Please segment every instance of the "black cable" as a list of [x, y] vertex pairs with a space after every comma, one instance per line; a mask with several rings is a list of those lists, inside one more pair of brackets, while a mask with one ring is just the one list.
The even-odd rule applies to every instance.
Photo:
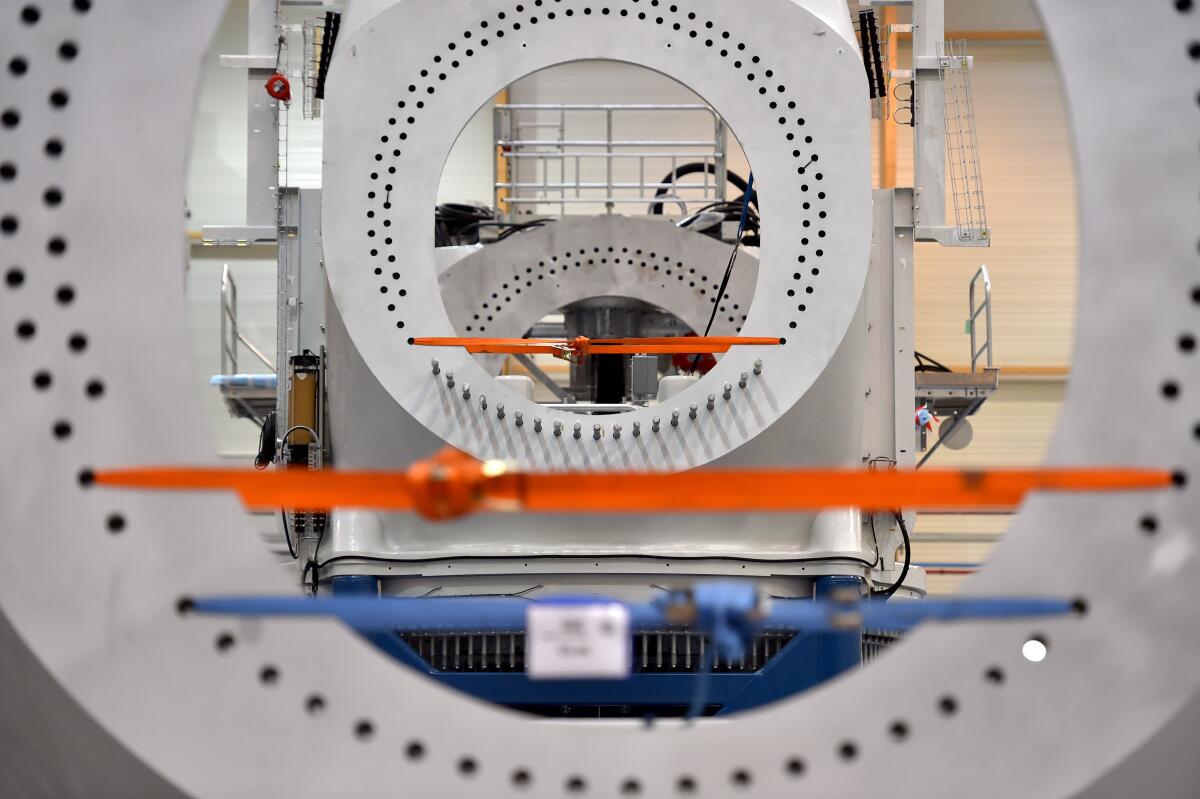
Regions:
[[298, 553], [294, 547], [291, 538], [285, 510], [281, 509], [280, 511], [284, 534], [288, 549], [292, 559], [294, 560], [298, 559]]
[[[725, 295], [742, 241], [748, 216], [751, 199], [754, 195], [753, 186], [754, 178], [751, 172], [743, 198], [743, 202], [737, 235], [722, 281], [713, 302], [713, 308], [703, 334], [706, 338], [710, 333], [721, 302]], [[701, 356], [697, 353], [693, 358], [691, 364], [691, 371], [696, 371]]]
[[874, 519], [874, 513], [869, 513], [869, 519], [874, 545], [876, 556], [872, 568], [879, 565], [881, 561], [881, 551], [877, 536], [876, 527]]
[[479, 242], [478, 228], [481, 223], [489, 222], [495, 219], [495, 213], [492, 209], [479, 205], [452, 203], [445, 203], [435, 206], [435, 246], [439, 247], [474, 244]]
[[553, 220], [535, 220], [528, 222], [511, 224], [497, 237], [497, 241], [504, 240], [513, 235], [524, 230], [543, 226]]
[[[656, 190], [655, 199], [666, 196], [669, 190], [666, 184], [674, 185], [678, 178], [693, 174], [706, 172], [716, 176], [716, 165], [708, 162], [692, 162], [679, 167], [666, 175], [659, 183], [664, 185]], [[731, 170], [726, 170], [726, 181], [731, 183], [744, 193], [750, 188], [747, 180]], [[647, 214], [654, 215], [663, 215], [664, 202], [651, 202]], [[758, 206], [756, 193], [752, 193], [750, 202], [757, 210]]]
[[322, 35], [321, 51], [314, 91], [314, 98], [323, 100], [325, 96], [325, 83], [340, 28], [340, 12], [326, 11]]
[[915, 371], [922, 372], [933, 372], [946, 373], [953, 372], [950, 368], [918, 351], [914, 350], [914, 354], [917, 364]]
[[910, 536], [901, 512], [895, 512], [895, 517], [899, 525], [902, 534], [905, 551], [905, 560], [899, 577], [891, 586], [881, 591], [871, 591], [871, 597], [878, 597], [885, 601], [891, 598], [903, 584], [910, 570], [912, 557]]
[[263, 470], [267, 468], [274, 459], [276, 452], [276, 411], [268, 413], [260, 430], [259, 448], [254, 463], [256, 469]]

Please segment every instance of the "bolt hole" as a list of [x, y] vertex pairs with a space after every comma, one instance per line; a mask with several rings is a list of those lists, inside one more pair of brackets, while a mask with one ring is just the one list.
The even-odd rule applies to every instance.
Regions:
[[889, 734], [894, 741], [902, 741], [907, 739], [909, 735], [909, 728], [906, 722], [897, 720], [892, 723], [889, 728]]
[[126, 526], [126, 521], [123, 515], [117, 513], [113, 513], [108, 516], [106, 520], [106, 526], [109, 532], [114, 534], [122, 532]]
[[571, 776], [566, 783], [566, 790], [570, 793], [581, 793], [586, 790], [586, 782], [581, 776]]
[[305, 710], [311, 716], [318, 716], [322, 714], [326, 707], [326, 700], [320, 695], [316, 694], [312, 694], [305, 700]]
[[984, 676], [987, 681], [995, 685], [1000, 685], [1004, 683], [1005, 679], [1004, 671], [999, 666], [994, 666], [986, 669]]
[[679, 778], [677, 782], [677, 788], [680, 793], [687, 794], [693, 794], [696, 790], [696, 781], [690, 776], [685, 775]]
[[412, 740], [406, 746], [405, 751], [406, 757], [410, 760], [417, 761], [422, 759], [425, 755], [425, 746], [420, 740]]
[[263, 667], [260, 671], [259, 676], [260, 682], [266, 686], [273, 686], [278, 683], [280, 675], [278, 669], [273, 666], [269, 665]]
[[195, 604], [193, 599], [185, 596], [178, 599], [176, 603], [176, 612], [180, 615], [185, 615], [193, 611]]
[[938, 702], [939, 711], [946, 716], [951, 716], [957, 713], [959, 706], [957, 699], [949, 695], [941, 697]]
[[856, 744], [847, 740], [839, 746], [838, 753], [840, 758], [845, 761], [851, 761], [857, 758], [858, 753], [858, 749]]
[[620, 794], [626, 796], [641, 795], [641, 785], [639, 781], [631, 778], [622, 782], [620, 789]]
[[461, 775], [465, 777], [470, 777], [476, 774], [478, 770], [478, 764], [472, 757], [463, 757], [458, 762], [458, 770]]
[[1021, 650], [1022, 656], [1028, 661], [1032, 663], [1039, 663], [1045, 660], [1048, 654], [1048, 644], [1041, 636], [1034, 636], [1025, 641], [1022, 645]]
[[363, 719], [357, 722], [354, 727], [354, 736], [360, 741], [365, 742], [371, 740], [376, 732], [374, 726], [371, 721]]
[[221, 653], [226, 653], [235, 645], [235, 639], [233, 635], [227, 632], [223, 632], [216, 637], [215, 642], [216, 649]]
[[529, 771], [525, 769], [518, 769], [513, 772], [511, 779], [514, 786], [521, 788], [527, 787], [531, 783], [532, 779]]

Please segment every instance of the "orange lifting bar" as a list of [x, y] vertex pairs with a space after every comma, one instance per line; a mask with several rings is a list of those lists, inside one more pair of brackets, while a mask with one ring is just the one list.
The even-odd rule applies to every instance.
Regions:
[[725, 353], [734, 345], [781, 345], [784, 340], [779, 338], [757, 337], [650, 337], [646, 338], [590, 339], [581, 336], [573, 339], [528, 339], [437, 337], [414, 338], [411, 343], [418, 346], [463, 347], [470, 353], [483, 354], [549, 354], [562, 359], [574, 361], [592, 354], [698, 354]]
[[308, 510], [349, 507], [415, 511], [431, 519], [449, 519], [481, 511], [511, 511], [565, 513], [795, 512], [844, 507], [927, 510], [965, 508], [1009, 509], [1018, 505], [1032, 491], [1098, 492], [1160, 489], [1173, 485], [1171, 471], [1134, 468], [1054, 468], [975, 471], [956, 470], [764, 469], [730, 470], [695, 470], [686, 472], [526, 473], [509, 470], [500, 462], [481, 462], [453, 449], [399, 472], [310, 471], [306, 469], [267, 471], [214, 468], [163, 467], [100, 471], [94, 474], [96, 484], [124, 488], [170, 490], [234, 490], [250, 509], [292, 508]]

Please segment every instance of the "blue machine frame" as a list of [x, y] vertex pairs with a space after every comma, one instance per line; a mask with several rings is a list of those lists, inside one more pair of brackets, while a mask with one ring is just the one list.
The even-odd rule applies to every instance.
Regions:
[[[533, 680], [520, 672], [447, 672], [433, 667], [402, 638], [399, 631], [361, 633], [365, 638], [399, 662], [447, 686], [493, 703], [518, 708], [557, 706], [577, 708], [621, 707], [635, 711], [639, 708], [690, 707], [700, 687], [706, 714], [722, 715], [751, 709], [797, 694], [862, 664], [862, 634], [858, 631], [798, 633], [756, 672], [635, 673], [622, 680]], [[353, 575], [333, 577], [332, 590], [336, 596], [376, 596], [379, 592], [378, 577]], [[865, 584], [860, 578], [851, 576], [823, 576], [815, 579], [814, 598], [827, 598], [848, 589], [861, 594]]]

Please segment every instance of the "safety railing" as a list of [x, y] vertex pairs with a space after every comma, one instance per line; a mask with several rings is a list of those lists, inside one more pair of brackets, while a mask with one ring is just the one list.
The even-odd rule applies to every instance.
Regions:
[[237, 314], [237, 289], [229, 265], [225, 264], [222, 271], [220, 303], [220, 351], [221, 373], [225, 375], [238, 374], [238, 344], [244, 346], [272, 372], [276, 371], [275, 364], [239, 332]]
[[939, 72], [942, 81], [947, 164], [958, 241], [985, 241], [989, 236], [981, 174], [982, 170], [974, 108], [973, 93], [965, 41], [957, 40], [937, 44]]
[[[981, 265], [971, 280], [969, 291], [969, 310], [970, 314], [967, 325], [970, 337], [971, 355], [971, 371], [976, 372], [980, 357], [986, 352], [986, 368], [993, 368], [992, 325], [992, 305], [990, 277], [986, 265]], [[984, 316], [984, 334], [982, 344], [978, 344], [977, 328], [980, 315]], [[976, 305], [977, 289], [982, 284], [982, 301]]]
[[[494, 135], [497, 152], [494, 187], [494, 206], [511, 219], [513, 214], [544, 213], [557, 207], [558, 214], [603, 212], [612, 213], [616, 206], [664, 204], [664, 213], [684, 215], [697, 208], [726, 200], [726, 125], [714, 110], [705, 104], [502, 104], [495, 106]], [[709, 117], [712, 138], [678, 139], [629, 135], [629, 131], [650, 128], [649, 120], [664, 111], [676, 116], [692, 113]], [[682, 173], [681, 166], [701, 164]]]

